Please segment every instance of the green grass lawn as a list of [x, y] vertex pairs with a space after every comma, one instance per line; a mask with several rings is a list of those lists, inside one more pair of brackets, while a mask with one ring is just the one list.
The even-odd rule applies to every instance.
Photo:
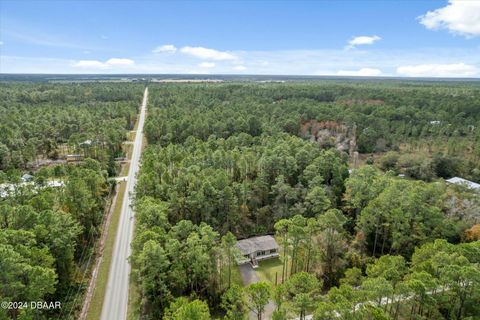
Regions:
[[124, 144], [123, 147], [125, 152], [126, 158], [130, 160], [132, 155], [133, 149], [133, 144]]
[[87, 315], [87, 320], [96, 320], [100, 319], [108, 279], [108, 275], [110, 267], [113, 249], [115, 241], [117, 228], [119, 220], [126, 186], [126, 182], [120, 182], [119, 185], [117, 198], [108, 229], [108, 233], [104, 249], [102, 261], [98, 273], [94, 291]]
[[232, 280], [231, 278], [232, 283], [237, 285], [241, 287], [243, 287], [244, 286], [242, 278], [238, 266], [233, 266], [232, 269]]
[[[233, 265], [231, 268], [231, 284], [234, 285], [234, 284], [239, 286], [242, 287], [244, 286], [240, 272], [240, 271], [237, 265]], [[228, 284], [228, 268], [226, 267], [222, 270], [221, 275], [221, 279], [222, 286], [227, 286]]]
[[[275, 285], [275, 280], [277, 276], [277, 284], [280, 284], [282, 281], [282, 271], [283, 267], [282, 261], [278, 258], [273, 259], [268, 259], [259, 261], [259, 267], [255, 270], [258, 277], [261, 281], [267, 281]], [[289, 268], [286, 269], [289, 270]]]

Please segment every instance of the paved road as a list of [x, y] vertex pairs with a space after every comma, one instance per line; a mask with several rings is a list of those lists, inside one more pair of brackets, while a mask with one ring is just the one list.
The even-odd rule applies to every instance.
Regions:
[[122, 177], [117, 177], [111, 178], [111, 180], [115, 180], [117, 182], [123, 182], [128, 180], [128, 176], [120, 176]]
[[119, 221], [107, 286], [101, 316], [101, 320], [122, 320], [126, 319], [127, 315], [129, 283], [130, 265], [127, 259], [132, 251], [130, 246], [133, 235], [134, 222], [133, 219], [133, 211], [131, 207], [134, 188], [136, 183], [136, 175], [139, 169], [140, 159], [142, 149], [143, 131], [148, 94], [148, 88], [146, 88], [144, 94], [138, 123], [138, 127], [134, 142], [130, 167], [126, 184], [125, 195], [123, 201], [120, 219]]

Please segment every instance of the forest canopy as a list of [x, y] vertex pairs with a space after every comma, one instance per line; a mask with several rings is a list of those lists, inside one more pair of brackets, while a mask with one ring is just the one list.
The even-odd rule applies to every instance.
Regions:
[[[171, 319], [193, 308], [202, 320], [219, 313], [227, 319], [244, 319], [250, 311], [261, 315], [271, 300], [275, 306], [274, 319], [288, 319], [313, 314], [315, 319], [387, 319], [461, 319], [480, 313], [474, 302], [479, 296], [478, 242], [471, 243], [480, 206], [478, 195], [467, 189], [449, 186], [443, 179], [459, 175], [479, 182], [480, 103], [478, 86], [466, 83], [310, 81], [281, 83], [168, 84], [150, 85], [151, 105], [144, 130], [149, 144], [144, 153], [136, 193], [137, 229], [133, 247], [134, 277], [142, 297], [142, 306], [136, 311], [146, 317]], [[231, 276], [236, 269], [234, 239], [273, 233], [282, 249], [280, 274], [275, 275], [275, 283], [259, 282], [245, 287]]]
[[[114, 159], [125, 155], [123, 144], [134, 125], [144, 85], [134, 84], [83, 83], [60, 84], [41, 82], [1, 82], [0, 88], [0, 300], [13, 302], [28, 301], [59, 301], [62, 308], [39, 310], [28, 308], [0, 308], [0, 319], [73, 319], [81, 306], [83, 296], [96, 252], [96, 246], [115, 185], [108, 177], [117, 175], [120, 166]], [[67, 160], [68, 154], [79, 155], [72, 163]]]

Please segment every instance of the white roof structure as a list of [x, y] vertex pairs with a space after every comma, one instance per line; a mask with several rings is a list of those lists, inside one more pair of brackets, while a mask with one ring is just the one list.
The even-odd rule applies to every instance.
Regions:
[[64, 187], [65, 185], [66, 184], [62, 181], [58, 180], [50, 180], [46, 182], [46, 186], [49, 187], [55, 188], [60, 187]]
[[467, 187], [470, 189], [476, 190], [480, 190], [480, 184], [474, 182], [458, 177], [453, 177], [451, 178], [446, 180], [446, 182], [453, 184], [466, 186]]
[[90, 145], [92, 144], [92, 140], [88, 139], [89, 140], [86, 140], [78, 144], [82, 146], [83, 145]]
[[25, 182], [31, 181], [34, 177], [31, 175], [27, 173], [25, 174], [21, 177], [21, 179], [24, 183]]
[[36, 192], [37, 189], [41, 189], [45, 187], [57, 188], [66, 186], [64, 182], [60, 180], [47, 180], [44, 186], [40, 186], [30, 181], [31, 182], [11, 183], [6, 183], [0, 184], [0, 198], [5, 198], [9, 196], [22, 188], [30, 186], [31, 188], [32, 186], [32, 191]]
[[265, 236], [259, 236], [241, 240], [237, 241], [236, 247], [239, 249], [242, 255], [249, 255], [258, 251], [265, 251], [274, 249], [278, 249], [278, 245], [275, 240], [273, 236], [267, 235]]

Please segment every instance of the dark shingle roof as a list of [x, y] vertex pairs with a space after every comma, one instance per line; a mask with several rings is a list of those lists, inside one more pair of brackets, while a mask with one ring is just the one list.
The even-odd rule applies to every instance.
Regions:
[[239, 240], [236, 245], [242, 254], [243, 255], [254, 253], [254, 252], [274, 249], [278, 249], [278, 245], [275, 240], [273, 236], [267, 235], [265, 236], [261, 236], [249, 238], [247, 239]]

